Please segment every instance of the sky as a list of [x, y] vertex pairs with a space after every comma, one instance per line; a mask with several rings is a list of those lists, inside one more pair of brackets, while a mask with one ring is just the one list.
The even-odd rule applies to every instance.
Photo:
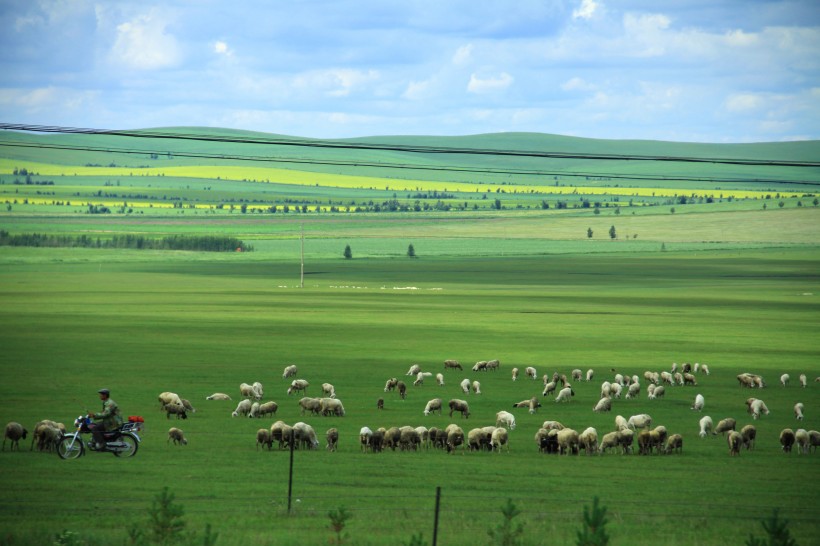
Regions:
[[0, 122], [107, 129], [129, 129], [189, 126], [226, 127], [303, 137], [326, 138], [396, 135], [463, 135], [499, 132], [536, 132], [595, 138], [727, 143], [820, 139], [820, 0], [398, 0], [136, 0], [0, 0]]

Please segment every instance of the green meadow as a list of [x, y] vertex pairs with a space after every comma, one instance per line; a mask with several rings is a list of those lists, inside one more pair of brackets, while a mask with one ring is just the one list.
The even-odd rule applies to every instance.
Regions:
[[[125, 415], [143, 415], [146, 423], [138, 453], [128, 460], [97, 452], [69, 461], [30, 449], [30, 435], [19, 451], [0, 451], [0, 544], [49, 544], [68, 529], [84, 544], [128, 544], [130, 528], [148, 529], [148, 508], [166, 485], [185, 510], [186, 529], [201, 537], [209, 524], [222, 545], [329, 544], [335, 539], [327, 512], [344, 507], [352, 516], [345, 528], [349, 545], [410, 544], [414, 536], [432, 544], [437, 487], [441, 487], [438, 545], [489, 544], [488, 530], [502, 524], [501, 508], [510, 498], [520, 512], [524, 544], [573, 544], [594, 496], [607, 508], [610, 544], [684, 545], [739, 544], [764, 533], [761, 522], [779, 508], [798, 544], [816, 544], [820, 526], [817, 510], [820, 454], [783, 453], [778, 438], [783, 428], [820, 430], [820, 393], [817, 334], [820, 329], [820, 224], [812, 181], [737, 185], [737, 191], [772, 190], [772, 198], [725, 198], [683, 203], [664, 196], [640, 205], [608, 193], [609, 206], [584, 207], [578, 194], [573, 207], [537, 207], [565, 198], [543, 194], [517, 198], [521, 205], [492, 210], [479, 195], [460, 211], [241, 213], [239, 198], [282, 207], [282, 189], [253, 182], [153, 177], [151, 206], [89, 215], [86, 204], [95, 192], [113, 191], [109, 177], [84, 175], [85, 190], [53, 176], [54, 185], [14, 184], [9, 169], [29, 163], [72, 166], [149, 163], [146, 158], [2, 147], [2, 203], [0, 229], [10, 232], [107, 238], [116, 235], [225, 235], [251, 243], [255, 251], [222, 253], [82, 248], [0, 247], [0, 421], [18, 421], [31, 431], [41, 418], [70, 424], [84, 409], [98, 405], [97, 389], [107, 387]], [[533, 437], [545, 420], [556, 420], [580, 432], [594, 426], [600, 436], [614, 429], [615, 416], [643, 413], [683, 438], [682, 454], [562, 456], [539, 453]], [[500, 409], [517, 416], [508, 449], [499, 453], [428, 450], [362, 453], [357, 440], [360, 427], [460, 425], [464, 431], [493, 424]], [[288, 513], [289, 452], [257, 448], [256, 431], [279, 420], [310, 423], [318, 433], [320, 449], [294, 452], [291, 509]], [[302, 415], [281, 371], [291, 363], [310, 384], [307, 395], [320, 396], [322, 382], [332, 383], [347, 412], [343, 418]], [[704, 415], [757, 426], [757, 445], [732, 458], [723, 436], [698, 437], [698, 420]], [[708, 364], [712, 374], [697, 374], [698, 386], [667, 386], [664, 398], [648, 400], [643, 374], [686, 362]], [[679, 145], [681, 154], [807, 157], [816, 150], [817, 143], [732, 148]], [[617, 374], [638, 375], [643, 389], [638, 399], [615, 399], [611, 413], [593, 413], [602, 382]], [[230, 417], [240, 399], [239, 383], [263, 382], [265, 400], [279, 404], [275, 418]], [[309, 201], [391, 200], [385, 190], [286, 185]], [[567, 404], [542, 395], [541, 375], [594, 369], [593, 381], [573, 383], [575, 395]], [[156, 398], [163, 391], [175, 391], [198, 409], [186, 420], [167, 419]], [[422, 415], [428, 399], [467, 399], [471, 416]], [[38, 191], [80, 192], [79, 205], [21, 203]], [[521, 136], [474, 137], [473, 145], [532, 148], [534, 139]], [[657, 143], [607, 143], [608, 150], [662, 154], [670, 150]], [[234, 203], [236, 208], [159, 208], [163, 195], [181, 203]], [[431, 377], [418, 387], [406, 373], [412, 364], [446, 377], [442, 387]], [[745, 409], [747, 397], [763, 398], [771, 412], [755, 422]], [[737, 373], [760, 373], [767, 383], [762, 391], [740, 388]], [[408, 383], [407, 400], [383, 389], [392, 376]], [[189, 445], [169, 445], [166, 432], [174, 425], [184, 429]], [[535, 415], [511, 406], [534, 395], [543, 403]], [[471, 372], [474, 362], [492, 359], [502, 362], [498, 372]], [[511, 380], [511, 368], [535, 367], [540, 378]], [[465, 378], [480, 381], [482, 394], [462, 394], [458, 384]], [[339, 451], [324, 450], [326, 430], [339, 429]], [[566, 138], [550, 145], [586, 150], [590, 144]], [[689, 409], [698, 393], [706, 398], [702, 414]], [[443, 370], [444, 359], [458, 359], [465, 370]], [[228, 392], [233, 401], [205, 401], [213, 392]], [[803, 402], [805, 421], [795, 420], [793, 406]], [[361, 170], [338, 167], [344, 174], [361, 176]], [[304, 255], [304, 282], [300, 282], [300, 255]], [[417, 160], [447, 162], [434, 154]], [[440, 172], [428, 182], [448, 182]], [[157, 144], [145, 139], [146, 154]], [[341, 257], [350, 244], [353, 259]]]

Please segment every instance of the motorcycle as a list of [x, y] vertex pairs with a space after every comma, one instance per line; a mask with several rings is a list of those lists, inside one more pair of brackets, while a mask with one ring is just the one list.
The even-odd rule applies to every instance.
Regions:
[[83, 455], [87, 447], [90, 451], [109, 452], [118, 457], [130, 457], [136, 454], [141, 440], [138, 432], [142, 430], [144, 421], [141, 417], [129, 417], [129, 421], [116, 430], [104, 432], [105, 444], [101, 449], [96, 449], [96, 443], [93, 439], [86, 443], [83, 438], [83, 434], [91, 434], [89, 426], [92, 421], [88, 415], [80, 415], [74, 422], [76, 430], [63, 436], [57, 446], [57, 452], [61, 459], [75, 459]]

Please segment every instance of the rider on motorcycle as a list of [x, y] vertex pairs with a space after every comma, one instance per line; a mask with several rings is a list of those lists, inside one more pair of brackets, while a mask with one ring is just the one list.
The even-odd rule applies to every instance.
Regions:
[[101, 388], [98, 392], [103, 403], [103, 409], [100, 413], [89, 412], [89, 418], [97, 420], [101, 420], [101, 422], [95, 423], [89, 426], [96, 443], [96, 447], [99, 451], [104, 448], [105, 444], [104, 432], [109, 431], [118, 430], [122, 424], [122, 420], [119, 408], [115, 402], [110, 397], [110, 390]]

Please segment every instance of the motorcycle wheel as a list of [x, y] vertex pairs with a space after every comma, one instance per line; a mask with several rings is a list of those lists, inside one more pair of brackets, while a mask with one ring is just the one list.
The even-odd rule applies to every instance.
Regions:
[[66, 436], [60, 440], [57, 446], [57, 452], [61, 459], [76, 459], [84, 454], [84, 447], [81, 437], [74, 438], [73, 436]]
[[118, 457], [130, 457], [136, 454], [139, 444], [136, 438], [132, 435], [125, 433], [117, 440], [126, 444], [127, 448], [121, 451], [115, 451], [114, 455]]

